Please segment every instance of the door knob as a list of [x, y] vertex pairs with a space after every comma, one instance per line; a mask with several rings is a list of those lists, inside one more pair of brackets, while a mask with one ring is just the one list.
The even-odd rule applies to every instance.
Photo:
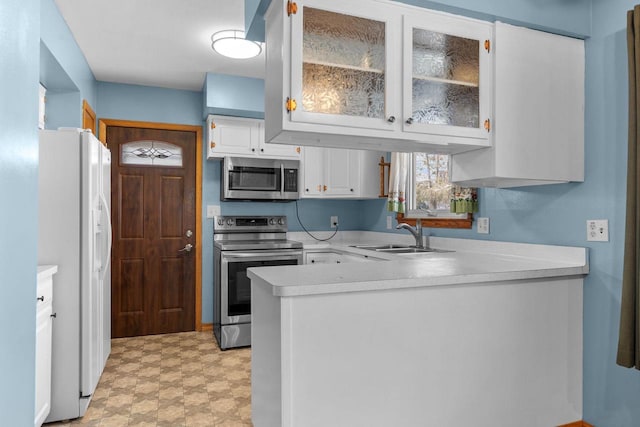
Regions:
[[177, 252], [191, 252], [192, 248], [193, 250], [193, 245], [189, 243], [187, 244], [186, 244], [184, 248], [181, 249]]

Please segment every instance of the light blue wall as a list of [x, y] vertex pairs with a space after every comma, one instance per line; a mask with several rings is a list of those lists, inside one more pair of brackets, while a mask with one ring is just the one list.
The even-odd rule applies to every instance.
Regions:
[[[86, 60], [53, 0], [40, 0], [41, 6], [41, 40], [61, 69], [68, 77], [79, 92], [74, 124], [65, 124], [65, 126], [81, 126], [82, 120], [82, 99], [86, 99], [95, 110], [96, 98], [96, 82]], [[68, 87], [62, 89], [58, 87], [58, 79], [52, 90], [57, 91], [74, 91]], [[50, 64], [43, 64], [43, 68], [47, 71]], [[59, 76], [60, 80], [65, 77]]]
[[172, 89], [102, 82], [98, 82], [97, 87], [98, 101], [95, 108], [97, 119], [115, 119], [154, 122], [202, 126], [204, 122], [202, 118], [202, 94], [198, 92]]
[[39, 0], [3, 0], [0, 4], [0, 198], [0, 282], [0, 410], [2, 425], [31, 426], [34, 420], [36, 283], [37, 223], [38, 109], [39, 42], [40, 10]]
[[210, 114], [254, 118], [264, 118], [264, 80], [262, 79], [243, 77], [223, 74], [207, 73], [203, 89], [204, 99], [203, 118]]

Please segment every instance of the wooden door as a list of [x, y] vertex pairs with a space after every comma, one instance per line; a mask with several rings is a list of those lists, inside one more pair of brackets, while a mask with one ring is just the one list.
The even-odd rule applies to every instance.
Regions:
[[108, 126], [106, 134], [108, 145], [113, 154], [111, 175], [112, 187], [113, 248], [112, 261], [112, 337], [120, 337], [190, 331], [195, 330], [195, 250], [183, 250], [188, 245], [195, 245], [196, 221], [196, 147], [198, 143], [196, 132], [128, 127]]

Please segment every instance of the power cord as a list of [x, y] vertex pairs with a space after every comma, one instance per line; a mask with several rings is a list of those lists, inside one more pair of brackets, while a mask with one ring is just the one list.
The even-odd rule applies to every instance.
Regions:
[[336, 229], [335, 231], [330, 237], [323, 239], [318, 238], [312, 234], [311, 233], [303, 224], [300, 219], [298, 207], [298, 200], [295, 200], [296, 212], [296, 216], [299, 223], [303, 230], [310, 236], [317, 241], [327, 241], [331, 239], [336, 235], [339, 230], [339, 227], [337, 223], [334, 225], [336, 225]]

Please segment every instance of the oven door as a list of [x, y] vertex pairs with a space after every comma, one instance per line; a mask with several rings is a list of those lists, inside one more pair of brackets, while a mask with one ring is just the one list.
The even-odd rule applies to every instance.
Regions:
[[247, 268], [302, 264], [302, 250], [276, 250], [270, 251], [260, 250], [258, 251], [221, 251], [221, 299], [220, 303], [222, 325], [242, 323], [249, 323], [251, 319], [251, 282], [247, 275]]

